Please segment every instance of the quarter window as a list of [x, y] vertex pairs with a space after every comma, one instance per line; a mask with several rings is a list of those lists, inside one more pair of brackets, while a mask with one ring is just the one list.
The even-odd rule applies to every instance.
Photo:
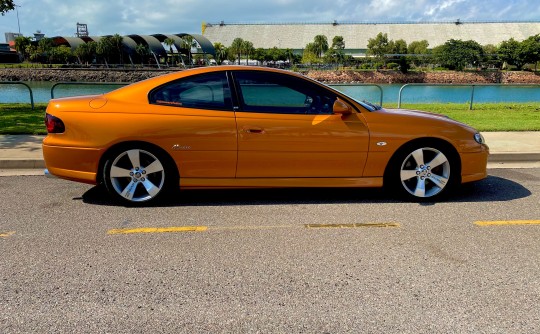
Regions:
[[228, 110], [232, 109], [231, 95], [227, 79], [225, 72], [218, 72], [184, 78], [171, 82], [159, 87], [150, 93], [149, 100], [151, 104], [163, 105], [177, 107], [207, 109]]
[[333, 104], [336, 98], [332, 93], [308, 81], [294, 76], [258, 71], [234, 71], [234, 75], [237, 87], [240, 92], [241, 111], [254, 112], [296, 114], [332, 114], [332, 110]]

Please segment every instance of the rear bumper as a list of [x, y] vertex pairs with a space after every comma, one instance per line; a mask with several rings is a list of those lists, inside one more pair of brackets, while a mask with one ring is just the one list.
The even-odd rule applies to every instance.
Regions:
[[96, 184], [96, 178], [98, 166], [102, 151], [98, 149], [78, 148], [72, 147], [52, 146], [43, 144], [43, 154], [46, 166], [45, 175], [57, 177], [74, 181], [92, 184]]

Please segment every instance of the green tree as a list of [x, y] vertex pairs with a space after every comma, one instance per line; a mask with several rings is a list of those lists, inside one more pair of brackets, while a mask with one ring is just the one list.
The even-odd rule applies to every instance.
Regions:
[[408, 49], [406, 41], [402, 39], [400, 39], [393, 42], [393, 53], [396, 54], [406, 54], [408, 53]]
[[50, 50], [50, 61], [51, 63], [60, 64], [64, 64], [68, 62], [71, 57], [73, 57], [73, 54], [71, 48], [65, 45], [60, 45], [62, 46], [55, 47]]
[[250, 64], [249, 63], [249, 58], [255, 49], [254, 50], [253, 44], [252, 42], [244, 40], [242, 43], [242, 49], [243, 53], [246, 57], [246, 65]]
[[324, 35], [317, 35], [314, 37], [314, 41], [313, 43], [315, 48], [316, 54], [320, 59], [328, 49], [329, 48], [328, 43], [327, 37]]
[[96, 50], [96, 54], [102, 58], [107, 67], [108, 67], [109, 60], [114, 48], [113, 42], [111, 36], [107, 36], [102, 38], [97, 42]]
[[118, 34], [116, 34], [110, 37], [111, 47], [111, 55], [115, 60], [119, 60], [119, 63], [122, 64], [124, 63], [123, 58], [123, 37]]
[[42, 57], [46, 59], [49, 64], [50, 64], [52, 60], [51, 58], [52, 54], [52, 50], [55, 46], [54, 41], [50, 38], [43, 38], [38, 42], [38, 46], [37, 51], [40, 55], [40, 57]]
[[[169, 54], [172, 60], [173, 58], [174, 60], [174, 54], [172, 46], [173, 46], [175, 42], [174, 39], [170, 38], [166, 38], [163, 43], [169, 47]], [[173, 63], [173, 59], [171, 62], [171, 66]]]
[[150, 56], [150, 50], [148, 46], [143, 44], [138, 44], [135, 49], [135, 51], [139, 57], [142, 65], [144, 66], [144, 60], [149, 54]]
[[86, 43], [78, 45], [77, 47], [74, 51], [74, 55], [78, 58], [80, 63], [83, 64], [83, 63], [87, 64], [92, 61], [96, 53], [96, 50], [97, 44], [95, 41], [91, 41]]
[[521, 45], [523, 51], [525, 55], [525, 60], [527, 63], [534, 64], [535, 68], [535, 72], [537, 69], [537, 65], [540, 60], [540, 34], [536, 34], [538, 35], [531, 36], [522, 42]]
[[385, 55], [393, 52], [393, 44], [388, 38], [387, 33], [383, 34], [381, 31], [375, 38], [368, 39], [367, 51], [367, 55], [372, 56], [385, 63], [386, 63], [386, 59]]
[[222, 43], [216, 42], [215, 44], [214, 42], [215, 55], [215, 59], [217, 64], [220, 65], [222, 64], [223, 60], [225, 60], [227, 57], [228, 50], [227, 49]]
[[345, 44], [343, 36], [334, 36], [331, 47], [332, 48], [336, 50], [344, 50], [345, 48]]
[[235, 38], [229, 48], [230, 52], [235, 55], [239, 65], [240, 65], [240, 61], [243, 49], [244, 40], [241, 38]]
[[434, 58], [443, 66], [452, 70], [463, 70], [467, 65], [480, 66], [481, 62], [484, 57], [484, 53], [482, 47], [476, 42], [471, 40], [465, 41], [451, 39], [444, 44], [433, 49]]
[[256, 48], [253, 53], [252, 57], [253, 59], [258, 61], [258, 62], [262, 63], [267, 60], [267, 50], [262, 48]]
[[294, 54], [292, 50], [288, 48], [284, 50], [284, 53], [287, 61], [292, 65], [294, 62]]
[[423, 40], [419, 41], [414, 41], [409, 44], [407, 48], [407, 53], [410, 55], [408, 56], [410, 60], [415, 66], [419, 66], [422, 64], [426, 63], [426, 57], [429, 53], [428, 48], [429, 44], [427, 40]]
[[487, 44], [487, 45], [482, 46], [484, 52], [484, 56], [483, 63], [489, 66], [495, 67], [500, 69], [502, 65], [502, 63], [498, 56], [498, 50], [497, 46], [491, 44]]
[[0, 12], [2, 16], [6, 15], [4, 14], [11, 10], [14, 10], [16, 5], [14, 4], [13, 0], [0, 0]]
[[511, 38], [509, 40], [501, 42], [498, 49], [498, 54], [501, 60], [507, 64], [516, 66], [518, 70], [521, 70], [523, 66], [527, 63], [527, 57], [522, 46], [522, 43]]
[[15, 39], [15, 49], [22, 55], [24, 59], [28, 58], [28, 54], [27, 54], [26, 50], [29, 45], [31, 45], [31, 37], [20, 36]]

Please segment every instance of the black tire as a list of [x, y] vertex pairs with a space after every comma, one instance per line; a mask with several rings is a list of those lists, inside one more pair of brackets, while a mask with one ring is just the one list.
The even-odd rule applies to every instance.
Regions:
[[391, 161], [385, 181], [385, 185], [400, 197], [415, 201], [427, 201], [438, 200], [450, 193], [460, 179], [460, 167], [455, 153], [444, 145], [436, 144], [417, 143], [409, 145], [399, 150]]
[[153, 203], [162, 198], [173, 189], [178, 189], [178, 174], [172, 166], [171, 159], [158, 149], [154, 147], [140, 143], [123, 146], [112, 151], [108, 155], [103, 168], [103, 180], [108, 192], [115, 201], [125, 205], [144, 205]]

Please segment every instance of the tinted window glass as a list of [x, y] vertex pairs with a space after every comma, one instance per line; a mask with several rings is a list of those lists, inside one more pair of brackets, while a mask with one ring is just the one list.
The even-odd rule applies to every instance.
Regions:
[[237, 86], [240, 90], [241, 106], [242, 111], [254, 112], [277, 113], [300, 114], [331, 114], [333, 105], [336, 98], [332, 93], [306, 80], [292, 76], [276, 73], [267, 73], [259, 71], [235, 71], [234, 74]]
[[150, 103], [164, 105], [190, 108], [230, 110], [232, 107], [229, 87], [225, 72], [219, 72], [217, 73], [203, 74], [174, 81], [157, 88], [150, 95]]

